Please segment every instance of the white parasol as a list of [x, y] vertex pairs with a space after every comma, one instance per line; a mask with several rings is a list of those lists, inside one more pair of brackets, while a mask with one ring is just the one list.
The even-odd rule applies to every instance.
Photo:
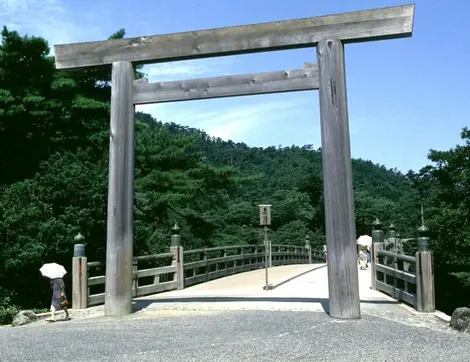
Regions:
[[367, 246], [371, 246], [372, 241], [372, 237], [367, 235], [361, 235], [357, 240], [357, 244], [360, 245]]
[[61, 278], [67, 273], [65, 269], [62, 265], [55, 263], [45, 263], [40, 269], [40, 271], [42, 275], [51, 279], [57, 278]]

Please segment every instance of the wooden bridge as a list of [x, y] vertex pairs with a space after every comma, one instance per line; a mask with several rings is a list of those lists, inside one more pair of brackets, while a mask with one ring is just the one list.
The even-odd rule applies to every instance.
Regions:
[[[105, 315], [104, 300], [105, 264], [94, 261], [88, 262], [85, 256], [74, 256], [72, 321], [47, 325], [43, 321], [14, 329], [0, 328], [0, 339], [4, 342], [0, 350], [0, 361], [46, 361], [51, 359], [73, 361], [310, 361], [462, 361], [467, 357], [470, 344], [468, 336], [450, 329], [444, 315], [434, 310], [432, 280], [426, 279], [432, 264], [426, 264], [430, 251], [418, 251], [412, 256], [386, 250], [397, 242], [396, 238], [384, 238], [379, 225], [375, 223], [372, 267], [358, 271], [361, 318], [355, 320], [332, 318], [329, 312], [329, 270], [322, 251], [312, 250], [308, 244], [303, 246], [277, 245], [237, 245], [184, 251], [178, 235], [173, 235], [169, 253], [134, 257], [132, 314], [118, 317]], [[266, 288], [265, 264], [267, 263], [269, 288]], [[416, 242], [422, 247], [423, 239]]]
[[[257, 276], [262, 276], [260, 290], [266, 287], [265, 265], [268, 260], [269, 270], [276, 267], [290, 265], [310, 265], [325, 264], [325, 255], [319, 251], [314, 251], [304, 247], [287, 245], [270, 245], [267, 259], [264, 245], [233, 245], [228, 246], [191, 250], [185, 250], [180, 246], [170, 247], [171, 251], [167, 253], [134, 257], [133, 266], [133, 281], [132, 290], [134, 298], [165, 292], [177, 290], [188, 290], [187, 288], [195, 285], [208, 282], [240, 273], [255, 271]], [[72, 304], [74, 309], [82, 309], [92, 306], [103, 304], [105, 300], [105, 262], [87, 262], [85, 257], [75, 257], [73, 261], [73, 295]], [[278, 280], [279, 272], [272, 274], [268, 270], [268, 287], [271, 287], [273, 279]], [[249, 283], [245, 286], [249, 288], [254, 284]], [[224, 279], [223, 283], [228, 283]]]
[[[254, 297], [279, 296], [295, 301], [295, 298], [310, 298], [321, 302], [326, 312], [329, 295], [328, 276], [328, 267], [324, 250], [312, 250], [307, 238], [304, 246], [280, 245], [236, 245], [190, 250], [184, 250], [178, 228], [174, 226], [168, 253], [133, 257], [132, 284], [133, 299], [149, 296], [157, 298], [171, 296], [185, 297], [204, 294], [213, 298], [224, 296]], [[420, 312], [435, 313], [434, 276], [431, 252], [426, 249], [430, 239], [425, 235], [427, 230], [424, 226], [419, 229], [420, 237], [416, 239], [419, 248], [413, 256], [400, 253], [386, 250], [397, 243], [396, 233], [392, 228], [387, 239], [383, 239], [382, 224], [376, 219], [373, 232], [372, 255], [370, 269], [359, 271], [360, 295], [370, 301], [393, 301], [402, 302]], [[104, 304], [105, 296], [106, 266], [104, 262], [88, 262], [85, 255], [73, 257], [72, 283], [73, 287], [72, 307], [77, 310]], [[307, 273], [310, 281], [306, 284], [298, 285], [298, 278], [302, 284]]]

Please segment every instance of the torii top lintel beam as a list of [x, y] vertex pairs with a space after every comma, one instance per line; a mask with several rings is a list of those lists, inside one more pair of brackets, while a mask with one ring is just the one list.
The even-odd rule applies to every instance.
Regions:
[[153, 63], [268, 51], [302, 48], [314, 46], [322, 39], [333, 38], [348, 43], [407, 37], [412, 35], [414, 16], [414, 4], [400, 6], [291, 20], [255, 24], [169, 34], [91, 42], [54, 45], [56, 69], [80, 69], [111, 64], [116, 61], [128, 61], [138, 64]]

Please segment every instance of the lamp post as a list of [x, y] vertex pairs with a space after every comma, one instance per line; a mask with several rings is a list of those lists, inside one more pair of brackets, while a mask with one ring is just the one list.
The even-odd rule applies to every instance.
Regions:
[[270, 285], [268, 280], [269, 256], [269, 245], [268, 228], [271, 224], [271, 205], [261, 204], [263, 205], [259, 205], [260, 211], [260, 226], [263, 226], [264, 236], [265, 258], [265, 285], [263, 289], [267, 291], [272, 289], [272, 285]]

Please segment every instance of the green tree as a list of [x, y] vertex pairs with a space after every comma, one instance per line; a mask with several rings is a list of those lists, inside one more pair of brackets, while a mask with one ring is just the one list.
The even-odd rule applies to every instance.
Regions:
[[470, 221], [470, 132], [468, 128], [464, 128], [461, 133], [461, 137], [464, 143], [446, 151], [431, 150], [428, 157], [433, 164], [423, 168], [418, 176], [413, 177], [417, 188], [426, 198], [425, 221], [432, 233], [432, 250], [434, 251], [436, 280], [436, 301], [446, 312], [451, 313], [457, 306], [470, 305], [470, 232], [466, 226]]

